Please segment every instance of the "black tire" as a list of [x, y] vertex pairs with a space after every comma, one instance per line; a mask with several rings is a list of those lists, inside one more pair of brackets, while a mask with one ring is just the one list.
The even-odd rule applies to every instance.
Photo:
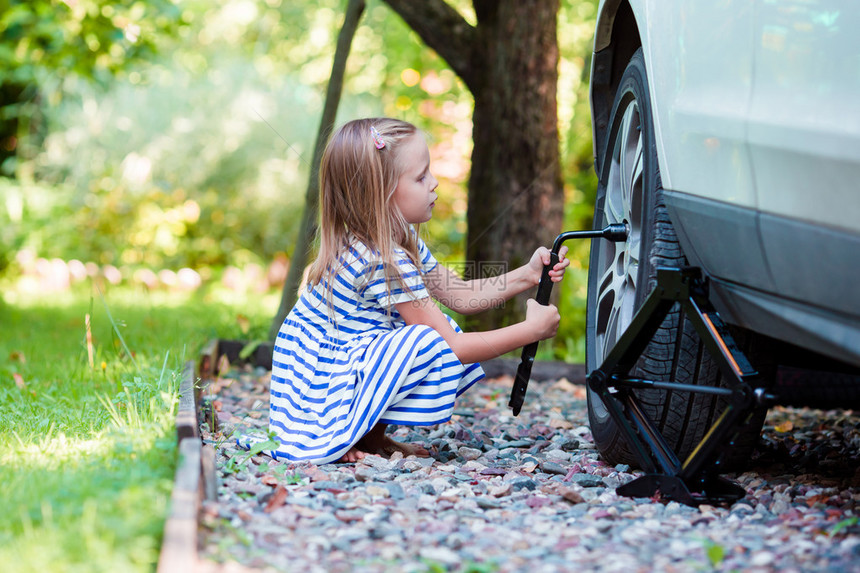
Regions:
[[[665, 206], [656, 149], [647, 76], [641, 48], [632, 57], [622, 77], [613, 105], [607, 144], [602, 157], [593, 228], [602, 228], [611, 223], [627, 222], [630, 236], [625, 244], [595, 239], [592, 245], [589, 273], [586, 330], [586, 365], [589, 372], [598, 367], [654, 286], [657, 266], [682, 267], [686, 262]], [[720, 385], [721, 373], [677, 305], [664, 321], [632, 372], [634, 376], [655, 380], [697, 384]], [[725, 405], [724, 399], [707, 395], [658, 390], [641, 390], [636, 393], [646, 411], [682, 461], [702, 439]], [[591, 429], [597, 447], [608, 463], [638, 465], [622, 436], [597, 395], [588, 391], [588, 410]], [[736, 448], [732, 456], [747, 455], [758, 439], [766, 410], [762, 410], [744, 431], [744, 446]]]

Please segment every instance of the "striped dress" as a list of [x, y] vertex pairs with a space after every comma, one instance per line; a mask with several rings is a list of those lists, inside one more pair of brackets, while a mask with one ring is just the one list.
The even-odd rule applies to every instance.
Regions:
[[[276, 459], [325, 463], [339, 459], [376, 424], [427, 425], [442, 423], [450, 419], [456, 397], [485, 375], [479, 364], [462, 364], [438, 332], [427, 326], [406, 324], [394, 308], [395, 304], [430, 296], [422, 277], [439, 263], [419, 238], [420, 269], [415, 266], [403, 250], [395, 251], [395, 261], [404, 280], [387, 286], [382, 264], [372, 260], [370, 248], [355, 240], [340, 260], [342, 265], [335, 278], [331, 295], [325, 284], [306, 289], [282, 326], [274, 347], [270, 397], [270, 433], [280, 445], [277, 450], [266, 452]], [[334, 320], [327, 305], [329, 295], [334, 302]], [[449, 318], [456, 332], [460, 328]]]

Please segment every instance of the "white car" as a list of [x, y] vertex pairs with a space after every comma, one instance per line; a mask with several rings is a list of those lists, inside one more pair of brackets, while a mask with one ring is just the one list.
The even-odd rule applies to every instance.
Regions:
[[[850, 383], [860, 367], [860, 33], [860, 3], [831, 0], [796, 2], [772, 0], [602, 0], [599, 5], [590, 84], [596, 169], [600, 179], [593, 227], [626, 221], [630, 232], [626, 243], [594, 242], [590, 264], [586, 364], [588, 372], [599, 366], [654, 285], [656, 266], [698, 266], [709, 279], [711, 300], [723, 320], [732, 326], [754, 366], [774, 380], [777, 363], [846, 372]], [[650, 379], [719, 385], [719, 372], [679, 312], [669, 315], [636, 368]], [[723, 405], [713, 396], [649, 390], [638, 393], [649, 414], [681, 457], [690, 453]], [[600, 399], [590, 392], [589, 413], [594, 438], [603, 455], [612, 462], [633, 460]], [[765, 409], [749, 428], [750, 441], [758, 437]], [[854, 400], [860, 393], [860, 385], [853, 386]]]

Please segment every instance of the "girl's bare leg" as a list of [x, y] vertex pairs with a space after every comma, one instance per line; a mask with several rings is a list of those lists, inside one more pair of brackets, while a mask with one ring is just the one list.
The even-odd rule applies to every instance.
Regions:
[[[373, 428], [357, 443], [356, 448], [363, 452], [385, 456], [389, 456], [398, 450], [405, 456], [414, 455], [418, 457], [429, 457], [429, 452], [423, 447], [419, 445], [402, 443], [395, 441], [385, 434], [386, 424], [379, 423]], [[347, 455], [353, 451], [351, 450]]]

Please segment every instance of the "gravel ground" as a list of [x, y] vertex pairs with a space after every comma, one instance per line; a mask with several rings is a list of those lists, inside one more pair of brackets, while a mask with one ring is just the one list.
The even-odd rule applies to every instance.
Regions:
[[565, 381], [531, 385], [521, 416], [513, 418], [506, 404], [512, 381], [509, 376], [480, 382], [462, 397], [452, 420], [440, 426], [394, 429], [395, 440], [423, 443], [434, 455], [429, 459], [369, 456], [356, 464], [283, 464], [261, 455], [250, 457], [229, 438], [232, 433], [268, 426], [268, 372], [232, 371], [209, 387], [220, 424], [219, 433], [204, 432], [204, 439], [217, 447], [218, 500], [204, 503], [199, 538], [203, 572], [251, 571], [526, 571], [533, 573], [578, 570], [625, 571], [860, 571], [860, 528], [857, 505], [860, 500], [860, 418], [851, 412], [772, 408], [750, 472], [727, 475], [747, 489], [747, 496], [730, 507], [691, 507], [656, 499], [619, 497], [613, 489], [638, 475], [627, 466], [607, 466], [595, 450], [587, 423], [584, 388]]

